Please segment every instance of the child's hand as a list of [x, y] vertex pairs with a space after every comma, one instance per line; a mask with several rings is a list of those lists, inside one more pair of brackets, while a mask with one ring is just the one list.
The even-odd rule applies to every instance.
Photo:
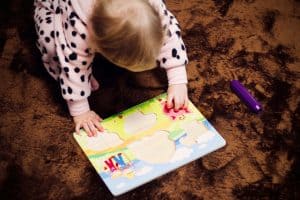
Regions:
[[80, 128], [83, 128], [87, 133], [87, 134], [89, 137], [98, 135], [97, 134], [97, 131], [104, 131], [104, 129], [101, 125], [100, 123], [102, 120], [102, 118], [98, 116], [95, 112], [91, 111], [89, 111], [81, 115], [73, 117], [73, 119], [75, 123], [75, 129], [78, 135], [80, 132]]
[[188, 99], [187, 88], [186, 84], [176, 84], [174, 85], [170, 85], [167, 92], [168, 96], [167, 97], [167, 107], [170, 109], [174, 107], [175, 112], [181, 108], [187, 108], [188, 106]]

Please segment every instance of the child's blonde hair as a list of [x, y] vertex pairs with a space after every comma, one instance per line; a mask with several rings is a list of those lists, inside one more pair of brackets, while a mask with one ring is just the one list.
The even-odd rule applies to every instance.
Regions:
[[95, 50], [99, 52], [112, 62], [131, 71], [142, 71], [154, 68], [156, 65], [156, 59], [159, 54], [163, 40], [163, 30], [160, 18], [158, 14], [147, 0], [96, 0], [95, 6], [91, 18], [92, 25], [91, 34], [91, 43]]

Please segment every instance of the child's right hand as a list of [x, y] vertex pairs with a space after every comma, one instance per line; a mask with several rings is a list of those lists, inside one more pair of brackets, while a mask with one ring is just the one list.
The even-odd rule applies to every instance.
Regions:
[[76, 130], [77, 134], [80, 134], [80, 128], [83, 128], [89, 137], [98, 135], [97, 134], [97, 131], [101, 131], [100, 132], [104, 131], [104, 129], [101, 125], [100, 123], [102, 120], [102, 118], [93, 111], [87, 111], [87, 112], [82, 114], [78, 116], [73, 117], [73, 118], [75, 125], [75, 132]]

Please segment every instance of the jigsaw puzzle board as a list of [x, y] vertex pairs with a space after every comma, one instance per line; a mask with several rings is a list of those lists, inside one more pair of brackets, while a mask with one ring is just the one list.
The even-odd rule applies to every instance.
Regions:
[[113, 195], [120, 195], [194, 160], [199, 158], [225, 145], [225, 141], [215, 129], [197, 109], [190, 101], [188, 108], [180, 110], [177, 112], [173, 109], [168, 109], [166, 105], [166, 95], [165, 93], [122, 112], [114, 115], [100, 122], [105, 129], [104, 133], [98, 133], [96, 137], [89, 137], [83, 132], [79, 135], [74, 132], [74, 137], [90, 161]]

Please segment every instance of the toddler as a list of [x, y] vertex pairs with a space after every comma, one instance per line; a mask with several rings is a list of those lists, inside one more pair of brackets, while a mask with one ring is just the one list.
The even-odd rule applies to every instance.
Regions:
[[98, 131], [104, 131], [100, 123], [101, 117], [91, 110], [87, 99], [91, 92], [99, 88], [99, 84], [92, 74], [92, 64], [95, 53], [100, 53], [113, 63], [130, 71], [138, 72], [152, 69], [159, 66], [166, 70], [168, 81], [167, 106], [176, 110], [188, 106], [186, 66], [188, 61], [184, 44], [182, 40], [179, 25], [173, 14], [168, 11], [163, 0], [39, 0], [35, 0], [34, 4], [35, 8], [34, 18], [38, 37], [37, 45], [42, 55], [42, 61], [49, 74], [59, 82], [63, 98], [66, 100], [70, 113], [74, 120], [76, 133], [83, 128], [89, 136], [95, 136]]

